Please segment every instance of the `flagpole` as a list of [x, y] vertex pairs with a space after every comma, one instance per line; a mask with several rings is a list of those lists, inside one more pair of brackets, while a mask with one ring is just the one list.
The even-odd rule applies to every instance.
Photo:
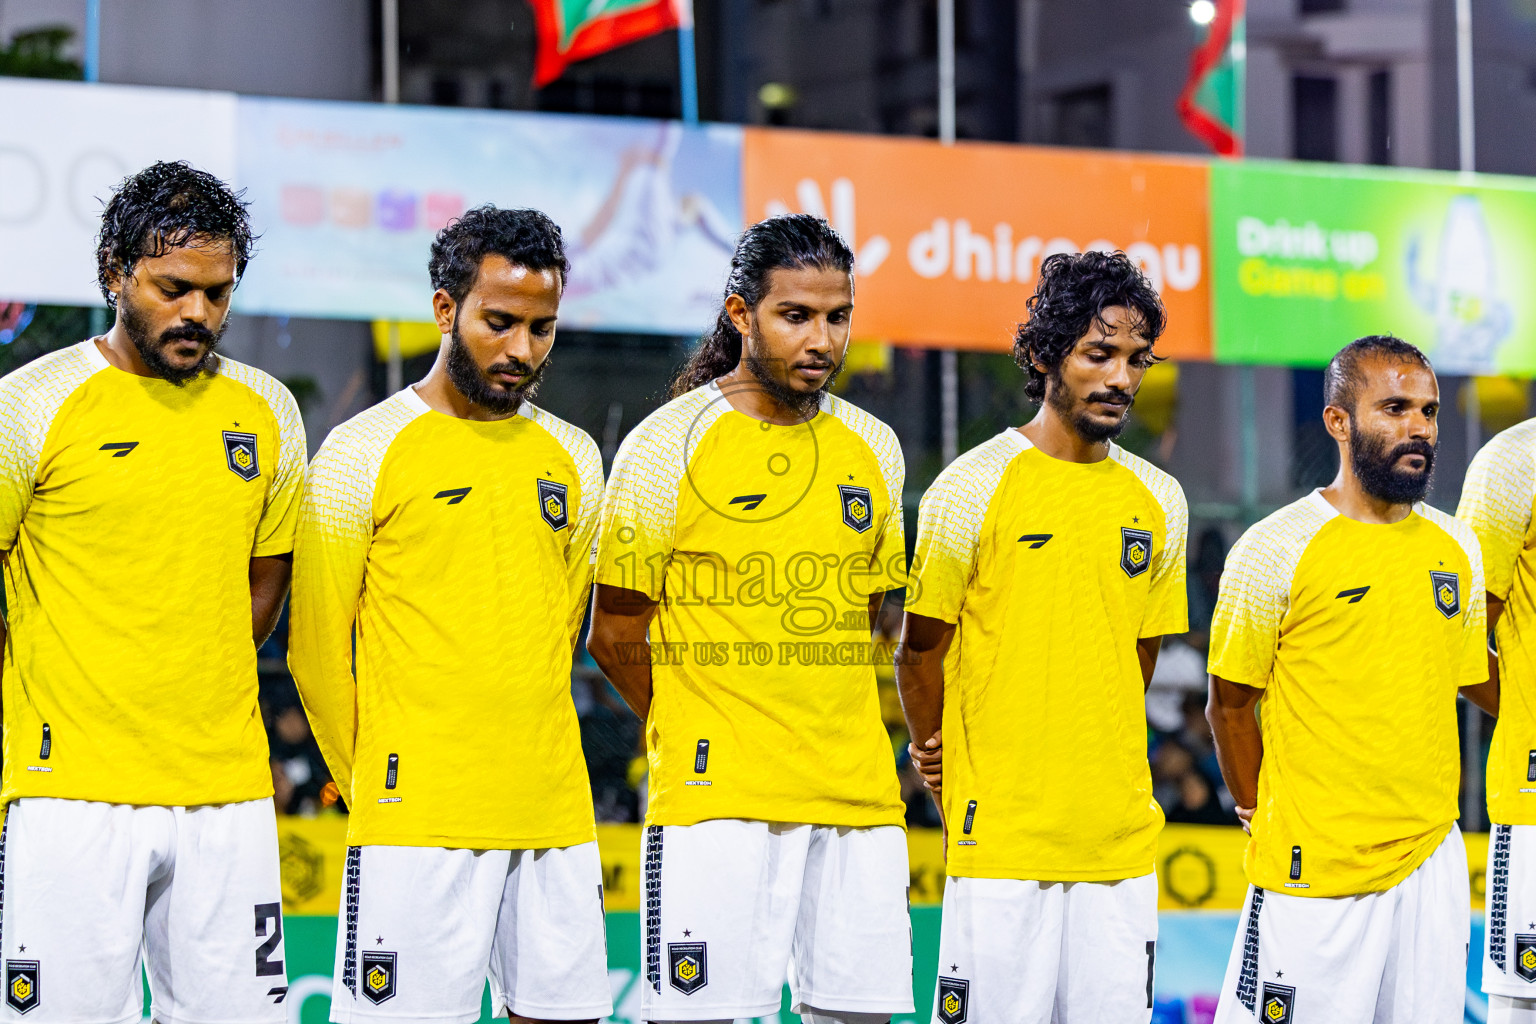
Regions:
[[675, 0], [677, 5], [679, 69], [682, 119], [686, 124], [697, 124], [699, 120], [697, 88], [697, 74], [694, 25], [691, 0]]
[[[381, 63], [382, 95], [384, 104], [398, 104], [400, 99], [399, 8], [398, 0], [381, 0]], [[386, 393], [393, 396], [403, 388], [403, 359], [400, 342], [399, 321], [392, 319], [387, 322]]]
[[[1464, 177], [1475, 171], [1475, 138], [1472, 29], [1471, 0], [1455, 0], [1459, 170]], [[1465, 830], [1481, 827], [1484, 800], [1482, 772], [1474, 768], [1481, 763], [1482, 714], [1468, 701], [1466, 709], [1462, 739], [1463, 764], [1474, 766], [1464, 777], [1461, 823]], [[1465, 399], [1466, 458], [1469, 466], [1480, 446], [1481, 423], [1477, 377], [1470, 372], [1463, 386]]]
[[[938, 123], [939, 141], [946, 146], [953, 146], [956, 137], [955, 36], [955, 0], [939, 0], [937, 13], [938, 23], [938, 49], [937, 60], [938, 82]], [[941, 464], [947, 467], [958, 455], [959, 382], [958, 377], [958, 353], [953, 347], [945, 347], [940, 355]]]
[[98, 82], [100, 61], [100, 0], [86, 0], [86, 14], [84, 48], [84, 80], [88, 82]]

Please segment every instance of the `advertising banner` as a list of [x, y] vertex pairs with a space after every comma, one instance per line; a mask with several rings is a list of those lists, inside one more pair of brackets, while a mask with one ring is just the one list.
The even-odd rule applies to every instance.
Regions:
[[1054, 252], [1120, 248], [1141, 264], [1163, 295], [1170, 323], [1158, 351], [1184, 359], [1210, 359], [1207, 163], [1192, 159], [972, 143], [943, 147], [926, 140], [748, 128], [743, 159], [745, 220], [788, 211], [823, 214], [849, 239], [857, 255], [855, 335], [907, 344], [1009, 350], [1014, 324], [1024, 319], [1042, 259]]
[[183, 159], [228, 181], [235, 177], [235, 97], [233, 93], [70, 83], [0, 77], [0, 228], [0, 300], [99, 306], [103, 301], [96, 282], [96, 237], [105, 200], [119, 180], [156, 161]]
[[1327, 165], [1220, 162], [1212, 166], [1211, 197], [1218, 361], [1322, 367], [1341, 346], [1362, 335], [1393, 333], [1423, 348], [1442, 373], [1536, 375], [1536, 294], [1524, 284], [1536, 270], [1536, 180], [1481, 175], [1465, 179], [1454, 174]]
[[239, 180], [246, 188], [262, 243], [235, 301], [241, 311], [290, 315], [424, 321], [430, 318], [429, 248], [436, 230], [467, 209], [484, 203], [541, 209], [561, 226], [573, 268], [560, 313], [565, 327], [686, 334], [701, 332], [713, 318], [740, 223], [740, 129], [727, 126], [686, 127], [677, 122], [268, 99], [242, 97], [239, 102]]

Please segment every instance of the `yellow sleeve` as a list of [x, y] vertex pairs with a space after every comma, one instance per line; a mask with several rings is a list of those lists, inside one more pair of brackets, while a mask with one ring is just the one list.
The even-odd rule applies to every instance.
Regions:
[[828, 396], [825, 411], [839, 420], [862, 440], [876, 459], [886, 491], [887, 511], [872, 557], [871, 574], [860, 581], [859, 587], [870, 595], [908, 586], [908, 571], [905, 542], [904, 503], [905, 463], [899, 440], [889, 426], [864, 410], [834, 396]]
[[1303, 506], [1291, 505], [1248, 529], [1229, 553], [1222, 575], [1211, 628], [1208, 668], [1210, 673], [1232, 682], [1257, 688], [1268, 686], [1283, 617], [1288, 610], [1293, 576], [1302, 551], [1323, 520], [1307, 515]]
[[568, 614], [568, 631], [574, 648], [584, 622], [597, 554], [597, 533], [601, 515], [604, 484], [601, 454], [592, 438], [582, 430], [541, 410], [532, 407], [529, 412], [561, 445], [576, 467], [580, 490], [578, 505], [571, 513], [566, 546], [567, 581], [571, 604]]
[[1188, 631], [1187, 548], [1188, 516], [1187, 503], [1181, 488], [1174, 482], [1170, 493], [1157, 495], [1164, 512], [1164, 543], [1153, 564], [1149, 595], [1149, 602], [1139, 635], [1145, 637], [1180, 634]]
[[1514, 571], [1531, 525], [1533, 504], [1536, 500], [1536, 429], [1526, 423], [1495, 436], [1477, 455], [1468, 470], [1456, 516], [1474, 530], [1480, 544], [1486, 581], [1486, 592], [1501, 600], [1506, 599], [1512, 586]]
[[710, 406], [700, 388], [668, 403], [636, 427], [619, 447], [604, 494], [597, 534], [596, 583], [639, 592], [656, 602], [662, 598], [666, 566], [673, 552], [679, 488], [685, 467], [685, 445], [691, 435], [695, 446], [718, 416], [720, 403]]
[[304, 488], [307, 442], [301, 417], [296, 402], [286, 388], [282, 388], [274, 406], [281, 438], [277, 466], [267, 490], [267, 498], [262, 517], [258, 524], [254, 555], [260, 556], [285, 554], [294, 550], [295, 537]]
[[30, 430], [24, 404], [26, 390], [8, 377], [0, 381], [0, 554], [8, 553], [14, 545], [33, 495], [37, 464], [41, 449], [40, 439], [35, 437], [36, 431]]
[[275, 420], [278, 437], [274, 468], [268, 476], [263, 515], [258, 523], [252, 557], [282, 555], [292, 552], [304, 487], [307, 445], [302, 419], [296, 402], [287, 388], [267, 373], [237, 361], [225, 358], [221, 361], [220, 374], [253, 390], [264, 401]]
[[1420, 505], [1420, 513], [1451, 535], [1457, 542], [1467, 559], [1469, 570], [1468, 591], [1462, 595], [1463, 647], [1459, 661], [1458, 686], [1478, 685], [1488, 680], [1488, 638], [1486, 608], [1487, 593], [1492, 589], [1487, 585], [1480, 538], [1469, 524], [1432, 507]]
[[88, 341], [46, 355], [0, 378], [0, 556], [11, 551], [32, 499], [38, 466], [49, 430], [60, 409], [71, 394], [96, 372], [98, 364], [86, 356], [84, 346], [95, 344]]
[[976, 567], [983, 524], [1007, 466], [1020, 449], [1017, 443], [1000, 436], [962, 455], [939, 475], [920, 501], [916, 542], [906, 606], [909, 612], [951, 623], [958, 623], [965, 596]]
[[335, 429], [315, 458], [299, 509], [290, 610], [289, 665], [318, 745], [344, 798], [351, 804], [351, 779], [356, 737], [356, 683], [353, 671], [353, 628], [374, 529], [373, 497], [380, 466], [390, 442], [414, 413], [392, 398]]
[[1147, 606], [1138, 633], [1139, 638], [1180, 634], [1188, 631], [1187, 550], [1188, 512], [1187, 502], [1181, 487], [1174, 478], [1143, 459], [1114, 446], [1111, 456], [1136, 475], [1158, 504], [1163, 517], [1163, 542], [1153, 559]]

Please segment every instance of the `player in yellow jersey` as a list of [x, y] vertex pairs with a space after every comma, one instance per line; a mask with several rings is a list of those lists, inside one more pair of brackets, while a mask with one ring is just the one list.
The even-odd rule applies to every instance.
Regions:
[[1498, 655], [1490, 654], [1490, 677], [1497, 682], [1497, 723], [1487, 764], [1487, 806], [1493, 827], [1486, 870], [1488, 894], [1481, 986], [1489, 997], [1488, 1024], [1536, 1023], [1536, 838], [1536, 639], [1536, 531], [1532, 531], [1536, 489], [1536, 420], [1528, 420], [1494, 436], [1475, 458], [1464, 482], [1458, 516], [1478, 534], [1483, 557], [1490, 629], [1495, 633]]
[[946, 874], [934, 1019], [940, 1022], [1146, 1022], [1150, 1017], [1157, 920], [1154, 857], [1163, 815], [1154, 800], [1146, 752], [1145, 691], [1164, 635], [1186, 631], [1185, 552], [1188, 507], [1174, 479], [1114, 444], [1165, 326], [1165, 312], [1148, 279], [1122, 254], [1088, 253], [1047, 258], [1013, 349], [1039, 414], [961, 456], [939, 476], [923, 498], [897, 674], [918, 763], [940, 797], [946, 822]]
[[904, 585], [906, 560], [901, 507], [904, 462], [893, 431], [865, 412], [826, 393], [846, 354], [853, 306], [852, 255], [843, 239], [820, 218], [792, 214], [750, 226], [737, 246], [718, 323], [673, 385], [673, 399], [641, 423], [620, 446], [604, 503], [589, 650], [646, 726], [650, 771], [644, 854], [646, 895], [642, 1014], [647, 1021], [718, 1021], [776, 1013], [787, 972], [796, 1009], [807, 1022], [875, 1022], [912, 1009], [905, 834], [894, 761], [879, 706], [869, 629], [885, 591]]
[[110, 333], [49, 354], [0, 379], [0, 540], [9, 623], [3, 668], [5, 826], [0, 833], [0, 944], [8, 1019], [103, 1024], [141, 1019], [141, 964], [147, 967], [155, 1019], [165, 1024], [283, 1021], [287, 1016], [277, 842], [267, 744], [257, 701], [256, 646], [270, 634], [286, 591], [307, 446], [293, 397], [272, 377], [216, 354], [233, 292], [250, 256], [252, 236], [244, 205], [221, 181], [181, 163], [158, 163], [124, 180], [106, 205], [97, 245], [100, 286], [116, 317]]
[[1436, 453], [1439, 392], [1434, 373], [1419, 349], [1393, 336], [1368, 336], [1349, 344], [1331, 360], [1324, 377], [1324, 424], [1338, 445], [1341, 467], [1333, 482], [1272, 514], [1245, 532], [1227, 559], [1212, 627], [1210, 718], [1223, 774], [1251, 835], [1244, 860], [1250, 892], [1220, 998], [1216, 1021], [1276, 1024], [1416, 1024], [1462, 1019], [1470, 897], [1464, 845], [1455, 824], [1460, 760], [1455, 708], [1458, 691], [1483, 704], [1493, 703], [1487, 677], [1483, 568], [1476, 538], [1467, 525], [1423, 503]]
[[602, 489], [602, 461], [590, 436], [530, 403], [551, 351], [568, 264], [558, 226], [536, 210], [471, 209], [436, 235], [429, 264], [436, 322], [445, 337], [428, 376], [333, 430], [316, 457], [305, 497], [296, 550], [290, 664], [319, 743], [351, 810], [331, 1020], [474, 1022], [488, 976], [494, 1014], [524, 1020], [590, 1020], [610, 1014], [601, 877], [590, 791], [570, 689], [571, 652], [584, 617]]

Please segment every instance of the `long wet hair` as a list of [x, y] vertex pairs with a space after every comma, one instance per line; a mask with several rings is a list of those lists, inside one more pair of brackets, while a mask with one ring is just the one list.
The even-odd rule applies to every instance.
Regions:
[[743, 338], [732, 322], [723, 302], [732, 295], [739, 295], [751, 309], [756, 307], [766, 295], [772, 270], [816, 268], [851, 273], [855, 257], [845, 240], [825, 219], [807, 214], [787, 214], [766, 219], [746, 229], [733, 254], [721, 306], [713, 329], [702, 340], [670, 384], [668, 397], [672, 399], [706, 384], [734, 369], [741, 360]]

